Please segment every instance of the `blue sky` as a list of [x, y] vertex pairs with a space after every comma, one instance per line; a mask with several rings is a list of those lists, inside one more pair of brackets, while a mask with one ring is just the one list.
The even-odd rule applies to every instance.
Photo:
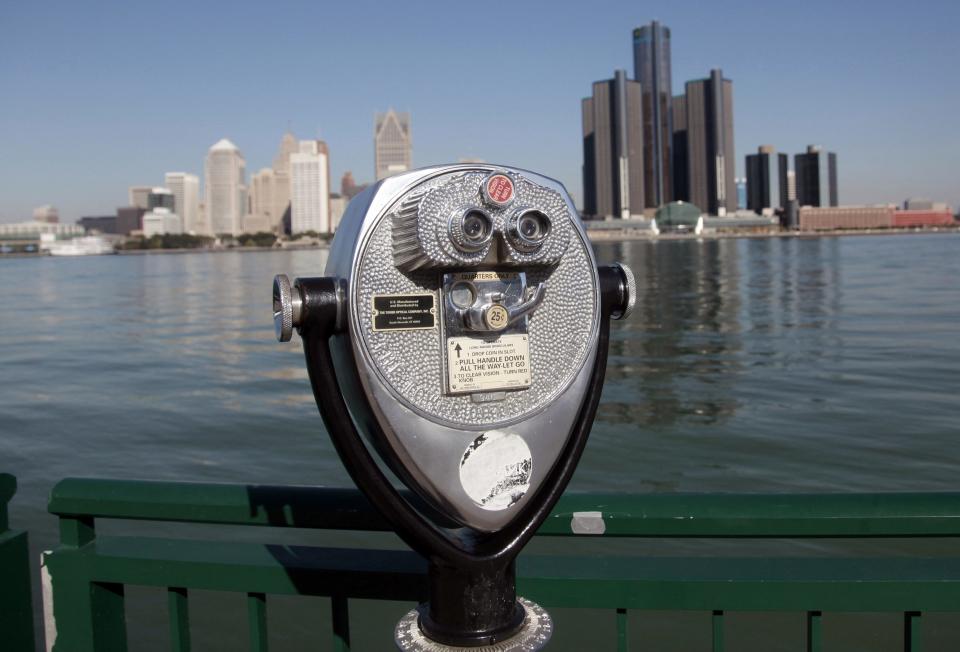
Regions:
[[27, 219], [35, 205], [54, 203], [65, 221], [92, 214], [108, 214], [125, 202], [128, 185], [161, 184], [165, 171], [186, 170], [202, 176], [205, 150], [223, 136], [235, 141], [246, 157], [248, 172], [270, 164], [284, 130], [328, 141], [335, 190], [345, 169], [361, 182], [373, 177], [373, 113], [391, 107], [412, 112], [415, 166], [473, 157], [530, 168], [560, 179], [579, 201], [581, 190], [580, 98], [590, 93], [590, 84], [624, 67], [632, 77], [631, 28], [657, 18], [673, 30], [673, 90], [719, 66], [734, 83], [737, 168], [742, 175], [743, 157], [764, 142], [793, 154], [813, 142], [838, 153], [841, 203], [899, 202], [911, 195], [960, 204], [960, 49], [956, 44], [960, 7], [957, 1], [814, 0], [721, 2], [393, 2], [159, 2], [8, 2], [0, 4], [0, 221]]

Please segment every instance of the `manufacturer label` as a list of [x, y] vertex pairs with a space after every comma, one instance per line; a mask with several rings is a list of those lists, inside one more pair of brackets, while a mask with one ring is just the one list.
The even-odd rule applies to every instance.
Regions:
[[373, 295], [373, 331], [380, 331], [422, 329], [434, 328], [436, 311], [433, 294], [404, 294], [402, 295]]
[[495, 340], [489, 341], [468, 337], [452, 337], [447, 339], [447, 359], [448, 385], [451, 393], [463, 393], [504, 389], [516, 389], [529, 387], [531, 383], [528, 336], [524, 334], [501, 335]]

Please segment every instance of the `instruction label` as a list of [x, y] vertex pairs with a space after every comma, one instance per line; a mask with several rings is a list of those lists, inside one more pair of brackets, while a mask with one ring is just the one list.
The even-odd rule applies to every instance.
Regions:
[[520, 273], [516, 272], [486, 271], [477, 271], [475, 272], [463, 272], [448, 274], [454, 281], [510, 281], [519, 278]]
[[422, 329], [434, 328], [436, 311], [434, 304], [434, 294], [402, 294], [400, 295], [373, 295], [373, 331]]
[[528, 336], [524, 334], [510, 334], [490, 341], [468, 337], [452, 337], [447, 339], [447, 361], [448, 383], [451, 393], [465, 393], [483, 391], [526, 388], [531, 385]]

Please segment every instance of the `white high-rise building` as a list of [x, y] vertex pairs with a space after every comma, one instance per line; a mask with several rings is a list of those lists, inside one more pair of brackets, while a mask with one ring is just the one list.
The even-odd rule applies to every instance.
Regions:
[[331, 233], [329, 215], [329, 163], [327, 146], [322, 140], [300, 141], [299, 151], [290, 155], [290, 191], [291, 213], [291, 232], [295, 234], [310, 231], [321, 233]]
[[410, 123], [410, 117], [408, 113], [397, 113], [391, 108], [385, 113], [377, 113], [375, 119], [375, 171], [377, 180], [412, 169], [412, 137]]
[[247, 190], [245, 184], [245, 162], [239, 149], [230, 140], [222, 139], [211, 147], [208, 153], [205, 166], [205, 182], [206, 212], [213, 234], [239, 235], [242, 231], [242, 218], [247, 212]]
[[787, 200], [789, 201], [797, 199], [796, 186], [796, 176], [795, 171], [791, 170], [787, 170]]
[[168, 208], [158, 206], [144, 214], [142, 219], [143, 233], [144, 237], [148, 238], [155, 235], [178, 234], [182, 234], [181, 220], [179, 216]]
[[147, 199], [153, 187], [154, 186], [132, 186], [128, 188], [128, 198], [129, 206], [135, 206], [140, 208], [147, 209]]
[[165, 185], [173, 194], [175, 198], [174, 212], [179, 215], [182, 222], [182, 228], [185, 233], [197, 235], [206, 235], [210, 230], [199, 222], [199, 178], [195, 175], [183, 172], [170, 172], [165, 174]]
[[291, 132], [286, 132], [282, 138], [280, 147], [277, 155], [274, 160], [273, 166], [273, 170], [278, 173], [289, 173], [290, 156], [300, 150], [299, 144], [295, 136]]

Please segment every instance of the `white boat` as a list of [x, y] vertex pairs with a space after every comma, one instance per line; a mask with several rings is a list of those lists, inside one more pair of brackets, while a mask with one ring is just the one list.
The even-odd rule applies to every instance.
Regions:
[[41, 251], [45, 251], [54, 256], [75, 256], [90, 255], [115, 254], [114, 245], [103, 236], [84, 236], [66, 240], [41, 240]]

